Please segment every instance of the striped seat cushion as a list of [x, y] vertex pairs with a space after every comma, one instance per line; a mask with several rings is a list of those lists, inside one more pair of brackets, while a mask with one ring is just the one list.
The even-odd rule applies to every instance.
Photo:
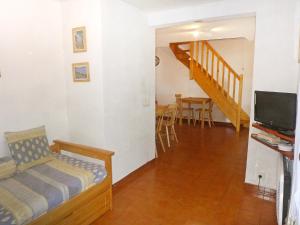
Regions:
[[65, 155], [55, 154], [54, 159], [46, 163], [34, 166], [10, 178], [0, 180], [0, 225], [21, 225], [29, 223], [36, 218], [54, 208], [92, 186], [104, 180], [107, 175], [105, 167], [100, 164], [92, 163], [70, 157]]

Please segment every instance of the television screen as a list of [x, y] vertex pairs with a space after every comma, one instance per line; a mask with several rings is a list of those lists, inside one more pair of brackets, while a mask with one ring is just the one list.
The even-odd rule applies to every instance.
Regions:
[[273, 92], [259, 91], [255, 91], [255, 116], [254, 120], [262, 123], [275, 129], [290, 130], [294, 130], [295, 128], [296, 122], [297, 94], [289, 93]]

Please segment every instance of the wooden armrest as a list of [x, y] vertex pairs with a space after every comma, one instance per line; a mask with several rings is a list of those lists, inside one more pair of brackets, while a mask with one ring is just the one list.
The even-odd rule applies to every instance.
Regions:
[[54, 152], [58, 153], [62, 150], [70, 152], [97, 159], [102, 160], [105, 162], [105, 166], [109, 176], [112, 176], [111, 159], [111, 158], [114, 154], [114, 152], [101, 149], [84, 145], [67, 142], [59, 140], [54, 140], [54, 145], [51, 146], [51, 150]]
[[95, 158], [102, 160], [105, 160], [105, 158], [110, 157], [114, 155], [114, 152], [97, 148], [84, 145], [67, 142], [59, 140], [53, 140], [54, 144], [59, 146], [59, 150], [57, 151], [57, 148], [53, 148], [56, 149], [53, 151], [57, 152], [60, 152], [58, 151], [63, 150], [78, 154], [90, 157]]

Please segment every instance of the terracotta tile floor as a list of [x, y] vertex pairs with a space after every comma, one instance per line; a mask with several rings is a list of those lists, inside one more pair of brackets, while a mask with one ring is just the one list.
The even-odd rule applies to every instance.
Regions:
[[96, 221], [93, 225], [272, 225], [276, 225], [275, 203], [257, 198], [253, 195], [254, 187], [244, 184], [244, 178], [247, 152], [248, 130], [243, 128], [239, 136], [231, 127], [200, 128], [184, 125], [176, 127], [180, 143], [172, 146], [165, 154], [159, 148], [159, 158], [153, 161], [136, 171], [114, 186], [113, 193], [113, 210]]

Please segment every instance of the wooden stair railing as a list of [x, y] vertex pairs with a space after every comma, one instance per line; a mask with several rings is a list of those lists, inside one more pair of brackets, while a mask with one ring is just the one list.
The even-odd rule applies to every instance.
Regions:
[[[194, 42], [186, 42], [170, 43], [170, 47], [178, 60], [190, 69], [190, 79], [194, 79], [201, 87], [213, 100], [228, 118], [235, 127], [238, 133], [241, 125], [248, 126], [249, 124], [249, 116], [242, 109], [243, 76], [238, 74], [210, 44], [206, 41], [198, 41]], [[188, 47], [188, 49], [183, 49], [178, 46]]]

